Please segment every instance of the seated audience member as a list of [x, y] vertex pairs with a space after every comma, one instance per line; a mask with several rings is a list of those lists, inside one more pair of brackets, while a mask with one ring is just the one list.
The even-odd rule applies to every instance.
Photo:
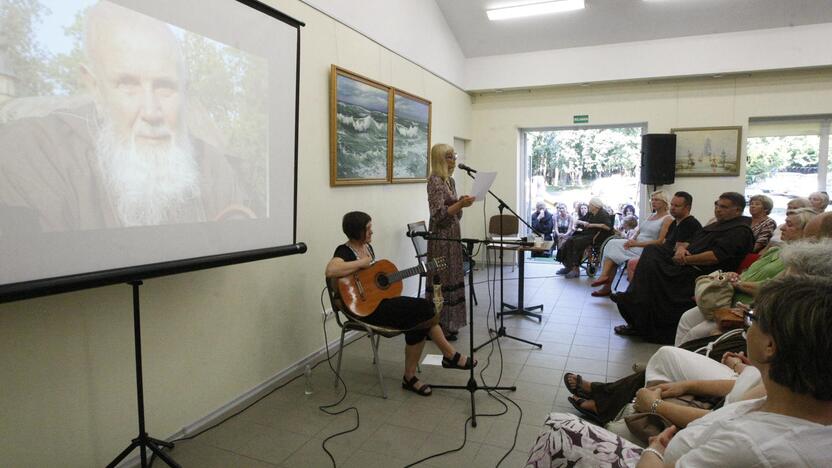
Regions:
[[568, 213], [566, 205], [563, 203], [557, 203], [557, 212], [554, 217], [555, 234], [558, 249], [560, 249], [563, 243], [573, 235], [574, 231], [574, 218]]
[[811, 204], [811, 207], [818, 213], [823, 213], [827, 208], [829, 204], [830, 200], [829, 195], [825, 192], [820, 191], [811, 193], [808, 198]]
[[[591, 425], [570, 414], [552, 413], [545, 423], [551, 429], [539, 435], [526, 466], [613, 466], [646, 468], [667, 466], [684, 467], [809, 466], [816, 467], [829, 466], [829, 442], [832, 438], [832, 361], [818, 356], [832, 356], [832, 342], [827, 335], [832, 326], [832, 280], [826, 278], [789, 276], [768, 282], [761, 290], [754, 309], [747, 313], [748, 361], [759, 370], [766, 396], [732, 403], [692, 421], [682, 431], [672, 426], [650, 440], [649, 446], [644, 449], [608, 431]], [[636, 411], [658, 413], [664, 404], [665, 388], [659, 394], [646, 392], [637, 400]]]
[[[801, 208], [812, 208], [811, 203], [807, 198], [799, 197], [789, 200], [786, 210], [787, 212]], [[779, 229], [774, 231], [774, 233], [770, 239], [768, 247], [775, 246], [781, 243], [780, 234], [781, 236], [781, 231]]]
[[663, 245], [652, 245], [644, 249], [633, 279], [626, 292], [610, 296], [618, 305], [619, 312], [628, 324], [615, 327], [615, 333], [642, 336], [649, 341], [667, 344], [673, 344], [679, 319], [683, 312], [695, 306], [693, 299], [695, 278], [716, 270], [735, 271], [746, 254], [750, 252], [754, 244], [753, 235], [747, 221], [741, 214], [745, 207], [745, 197], [735, 192], [727, 192], [720, 195], [714, 206], [716, 221], [702, 228], [693, 238], [687, 247], [674, 251]]
[[[476, 365], [476, 361], [468, 357], [460, 355], [446, 339], [440, 327], [436, 322], [434, 305], [426, 299], [401, 296], [399, 297], [383, 299], [375, 311], [367, 317], [355, 317], [360, 321], [373, 325], [387, 327], [404, 331], [406, 345], [405, 350], [405, 368], [402, 387], [423, 396], [429, 396], [432, 392], [430, 386], [419, 381], [415, 373], [428, 334], [443, 354], [442, 366], [446, 368], [469, 369]], [[344, 215], [342, 222], [342, 230], [349, 240], [337, 247], [332, 259], [327, 264], [325, 274], [327, 279], [335, 279], [344, 277], [371, 266], [375, 260], [375, 254], [371, 244], [373, 232], [371, 217], [363, 212], [353, 211]]]
[[[752, 366], [748, 366], [743, 354], [725, 353], [720, 362], [695, 352], [664, 345], [651, 357], [643, 370], [609, 383], [586, 381], [580, 374], [566, 373], [563, 379], [567, 389], [572, 394], [568, 399], [575, 408], [588, 419], [598, 423], [618, 433], [610, 423], [620, 420], [624, 406], [633, 402], [638, 407], [649, 407], [655, 398], [685, 395], [697, 397], [703, 401], [725, 398], [727, 404], [742, 400], [743, 396], [761, 383], [760, 373]], [[680, 428], [707, 414], [709, 410], [665, 402], [665, 406], [655, 412]]]
[[628, 215], [623, 217], [619, 226], [615, 229], [616, 233], [616, 236], [626, 239], [633, 239], [637, 234], [637, 229], [639, 226], [638, 217], [634, 215]]
[[[781, 247], [776, 246], [766, 250], [765, 254], [761, 256], [746, 270], [740, 274], [729, 272], [725, 273], [734, 289], [732, 304], [735, 308], [737, 303], [748, 305], [752, 304], [754, 295], [763, 283], [781, 274], [785, 267], [780, 257]], [[708, 336], [721, 331], [714, 320], [707, 320], [697, 306], [685, 312], [680, 319], [676, 332], [675, 345], [678, 346], [691, 340]], [[808, 222], [816, 216], [815, 211], [807, 207], [796, 210], [790, 211], [785, 222], [780, 228], [783, 242], [788, 243], [802, 239], [804, 235], [803, 231]], [[740, 307], [732, 310], [741, 317], [743, 312]]]
[[582, 231], [576, 233], [557, 251], [557, 260], [565, 266], [556, 273], [559, 275], [563, 275], [567, 278], [579, 278], [579, 266], [585, 250], [592, 245], [600, 246], [603, 241], [612, 234], [612, 219], [608, 212], [604, 209], [602, 201], [594, 196], [589, 203], [589, 213], [587, 217], [576, 221], [576, 226], [583, 227]]
[[773, 208], [773, 201], [768, 196], [762, 195], [755, 195], [749, 198], [749, 212], [751, 216], [751, 228], [754, 235], [755, 241], [753, 252], [757, 253], [767, 246], [777, 226], [775, 220], [768, 216]]
[[[554, 221], [552, 213], [550, 213], [543, 202], [538, 202], [536, 205], [536, 209], [531, 216], [531, 224], [532, 228], [543, 236], [545, 241], [553, 241], [553, 234]], [[544, 252], [536, 252], [532, 251], [532, 257], [549, 256]]]
[[618, 238], [609, 240], [604, 244], [601, 276], [590, 285], [594, 287], [603, 286], [600, 290], [594, 291], [590, 294], [595, 297], [601, 297], [608, 296], [611, 292], [611, 285], [617, 267], [621, 264], [640, 255], [645, 246], [663, 243], [668, 229], [674, 218], [668, 212], [668, 203], [666, 191], [657, 191], [651, 194], [651, 205], [653, 212], [651, 216], [641, 221], [633, 238], [624, 239]]

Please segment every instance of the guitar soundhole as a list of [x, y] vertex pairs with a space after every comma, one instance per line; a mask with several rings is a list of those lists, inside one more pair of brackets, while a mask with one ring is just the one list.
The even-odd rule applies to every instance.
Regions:
[[385, 289], [390, 285], [389, 280], [386, 275], [382, 274], [380, 274], [376, 277], [376, 281], [377, 283], [379, 288], [384, 289]]

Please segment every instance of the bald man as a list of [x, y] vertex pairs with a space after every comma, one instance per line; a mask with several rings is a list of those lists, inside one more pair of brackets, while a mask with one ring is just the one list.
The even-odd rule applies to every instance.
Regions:
[[166, 24], [118, 5], [101, 2], [88, 10], [85, 20], [84, 50], [86, 58], [80, 69], [80, 77], [91, 98], [91, 103], [74, 109], [61, 109], [44, 117], [20, 119], [0, 128], [0, 216], [4, 209], [26, 209], [37, 216], [41, 231], [61, 231], [198, 222], [222, 219], [230, 210], [253, 217], [227, 156], [188, 133], [184, 117], [187, 104], [187, 76], [178, 40]]

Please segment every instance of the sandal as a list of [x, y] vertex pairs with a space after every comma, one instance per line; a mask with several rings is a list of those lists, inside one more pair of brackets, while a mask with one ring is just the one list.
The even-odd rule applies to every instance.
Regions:
[[586, 419], [592, 422], [600, 425], [601, 423], [599, 418], [597, 414], [590, 410], [581, 407], [582, 404], [589, 400], [582, 398], [575, 398], [571, 396], [567, 399], [577, 411]]
[[642, 333], [629, 325], [619, 325], [614, 328], [614, 332], [619, 335], [628, 336], [640, 336]]
[[597, 279], [590, 284], [593, 287], [597, 287], [605, 284], [611, 281], [609, 279], [608, 277], [601, 276], [603, 277]]
[[461, 358], [461, 354], [457, 351], [452, 358], [442, 357], [442, 368], [456, 369], [467, 370], [471, 369], [477, 365], [476, 361], [469, 357], [467, 358], [464, 366], [460, 366], [459, 362]]
[[602, 289], [594, 291], [591, 292], [591, 296], [596, 297], [606, 297], [611, 295], [611, 289]]
[[420, 380], [415, 376], [408, 380], [403, 376], [402, 388], [415, 393], [421, 396], [430, 396], [432, 393], [431, 388], [428, 384], [424, 384], [420, 387], [416, 387], [416, 383]]
[[[570, 373], [566, 373], [563, 377], [563, 381], [566, 389], [573, 395], [583, 398], [590, 398], [589, 394], [583, 390], [582, 386], [583, 380], [581, 375]], [[575, 386], [570, 386], [568, 379], [569, 376], [575, 376]]]

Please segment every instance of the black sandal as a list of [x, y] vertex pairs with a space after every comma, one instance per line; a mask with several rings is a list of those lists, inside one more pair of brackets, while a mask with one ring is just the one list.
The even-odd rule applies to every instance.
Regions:
[[471, 369], [477, 365], [476, 361], [470, 357], [467, 358], [464, 366], [460, 366], [459, 362], [461, 358], [461, 354], [457, 351], [452, 358], [443, 357], [442, 362], [442, 368], [456, 369], [467, 370]]
[[[563, 375], [563, 380], [565, 387], [573, 395], [583, 398], [590, 398], [591, 396], [587, 392], [583, 390], [582, 385], [583, 380], [581, 375], [571, 373], [567, 373]], [[570, 386], [568, 380], [568, 376], [575, 376], [575, 386]]]
[[402, 388], [415, 393], [421, 396], [430, 396], [432, 393], [431, 388], [428, 384], [424, 384], [420, 387], [415, 386], [420, 380], [414, 375], [409, 381], [403, 376]]
[[640, 336], [642, 333], [629, 325], [619, 325], [614, 328], [614, 332], [619, 335], [626, 336]]
[[598, 415], [590, 410], [585, 409], [580, 406], [588, 400], [583, 398], [575, 398], [571, 396], [567, 399], [572, 405], [581, 415], [583, 417], [591, 422], [601, 425]]

